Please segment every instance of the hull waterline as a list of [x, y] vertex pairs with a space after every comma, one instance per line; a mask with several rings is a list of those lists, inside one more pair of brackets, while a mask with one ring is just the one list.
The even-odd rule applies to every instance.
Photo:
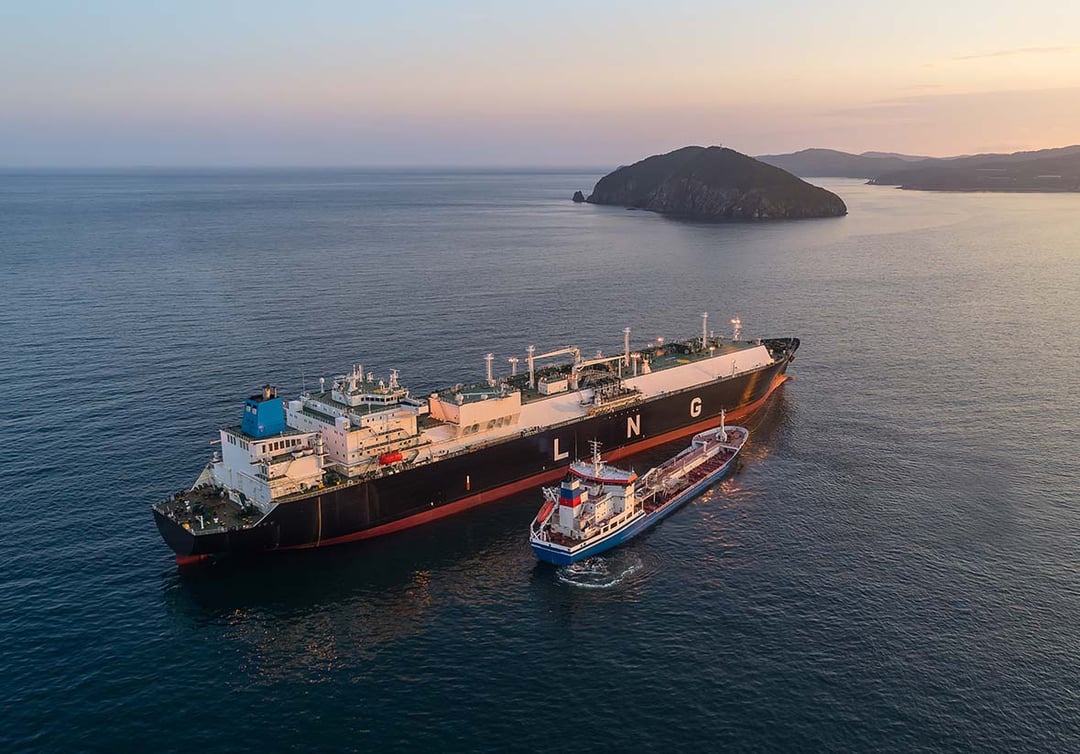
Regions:
[[456, 456], [353, 484], [325, 490], [275, 505], [253, 525], [219, 532], [192, 533], [155, 507], [154, 514], [158, 529], [182, 566], [205, 561], [208, 557], [249, 556], [273, 551], [314, 548], [358, 541], [397, 532], [484, 505], [563, 477], [570, 461], [592, 438], [604, 443], [606, 457], [613, 461], [715, 426], [721, 408], [733, 422], [758, 410], [787, 379], [786, 370], [798, 341], [794, 340], [789, 356], [761, 370], [672, 393], [619, 410], [530, 433]]

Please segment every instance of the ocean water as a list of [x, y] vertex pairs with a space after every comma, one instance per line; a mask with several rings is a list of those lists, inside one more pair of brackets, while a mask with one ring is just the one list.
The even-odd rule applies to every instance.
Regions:
[[[1080, 728], [1080, 197], [1076, 195], [929, 194], [825, 180], [850, 206], [847, 218], [757, 225], [709, 225], [569, 202], [572, 191], [590, 189], [600, 172], [142, 172], [0, 174], [0, 350], [5, 448], [0, 458], [0, 751], [618, 750], [851, 751], [1079, 751]], [[358, 362], [383, 374], [396, 367], [415, 393], [482, 376], [488, 350], [502, 369], [528, 346], [618, 350], [627, 325], [636, 342], [696, 334], [706, 309], [719, 332], [738, 313], [748, 336], [799, 336], [803, 342], [790, 381], [749, 424], [753, 435], [738, 473], [635, 542], [576, 575], [537, 565], [526, 544], [526, 526], [542, 500], [536, 491], [380, 540], [180, 573], [151, 521], [149, 504], [195, 479], [219, 424], [234, 422], [245, 393], [269, 380], [287, 393]], [[682, 446], [681, 441], [631, 460], [642, 469]]]

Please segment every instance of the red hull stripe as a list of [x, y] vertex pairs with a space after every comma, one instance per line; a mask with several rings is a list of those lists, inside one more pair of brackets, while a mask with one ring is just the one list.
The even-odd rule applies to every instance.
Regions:
[[[491, 490], [475, 494], [454, 502], [393, 522], [350, 534], [314, 542], [284, 547], [280, 549], [305, 549], [340, 544], [367, 539], [392, 533], [433, 521], [448, 516], [503, 498], [563, 477], [566, 473], [566, 467], [558, 467]], [[719, 425], [717, 416], [695, 424], [642, 440], [612, 451], [604, 460], [615, 460]], [[777, 378], [766, 394], [756, 402], [728, 413], [727, 419], [734, 421], [746, 416], [760, 407], [779, 386], [790, 378], [786, 375]]]
[[176, 560], [178, 567], [185, 567], [194, 565], [208, 560], [212, 557], [208, 554], [198, 554], [196, 555], [176, 555]]

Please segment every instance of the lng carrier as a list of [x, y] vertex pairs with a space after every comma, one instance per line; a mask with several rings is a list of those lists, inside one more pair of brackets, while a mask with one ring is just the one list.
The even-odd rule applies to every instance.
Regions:
[[240, 424], [219, 429], [219, 447], [192, 487], [152, 506], [158, 529], [182, 566], [212, 557], [333, 545], [387, 534], [462, 511], [563, 477], [572, 459], [593, 440], [603, 443], [610, 461], [716, 425], [722, 409], [734, 420], [755, 410], [781, 383], [799, 345], [799, 338], [742, 340], [737, 317], [730, 340], [710, 334], [705, 313], [700, 337], [671, 343], [660, 339], [639, 350], [630, 350], [630, 328], [625, 328], [623, 353], [586, 359], [577, 346], [540, 353], [531, 345], [524, 359], [510, 357], [511, 375], [495, 378], [492, 353], [486, 356], [486, 381], [471, 385], [456, 385], [418, 399], [400, 383], [397, 370], [382, 379], [360, 365], [287, 402], [270, 385], [245, 400]]

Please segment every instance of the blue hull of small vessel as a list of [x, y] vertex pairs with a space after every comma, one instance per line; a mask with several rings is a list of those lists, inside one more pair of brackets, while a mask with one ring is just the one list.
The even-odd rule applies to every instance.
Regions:
[[566, 566], [607, 551], [631, 539], [650, 528], [724, 477], [732, 467], [738, 455], [737, 454], [715, 472], [694, 485], [654, 512], [630, 522], [584, 548], [571, 552], [544, 543], [530, 542], [532, 548], [539, 560], [561, 566]]

